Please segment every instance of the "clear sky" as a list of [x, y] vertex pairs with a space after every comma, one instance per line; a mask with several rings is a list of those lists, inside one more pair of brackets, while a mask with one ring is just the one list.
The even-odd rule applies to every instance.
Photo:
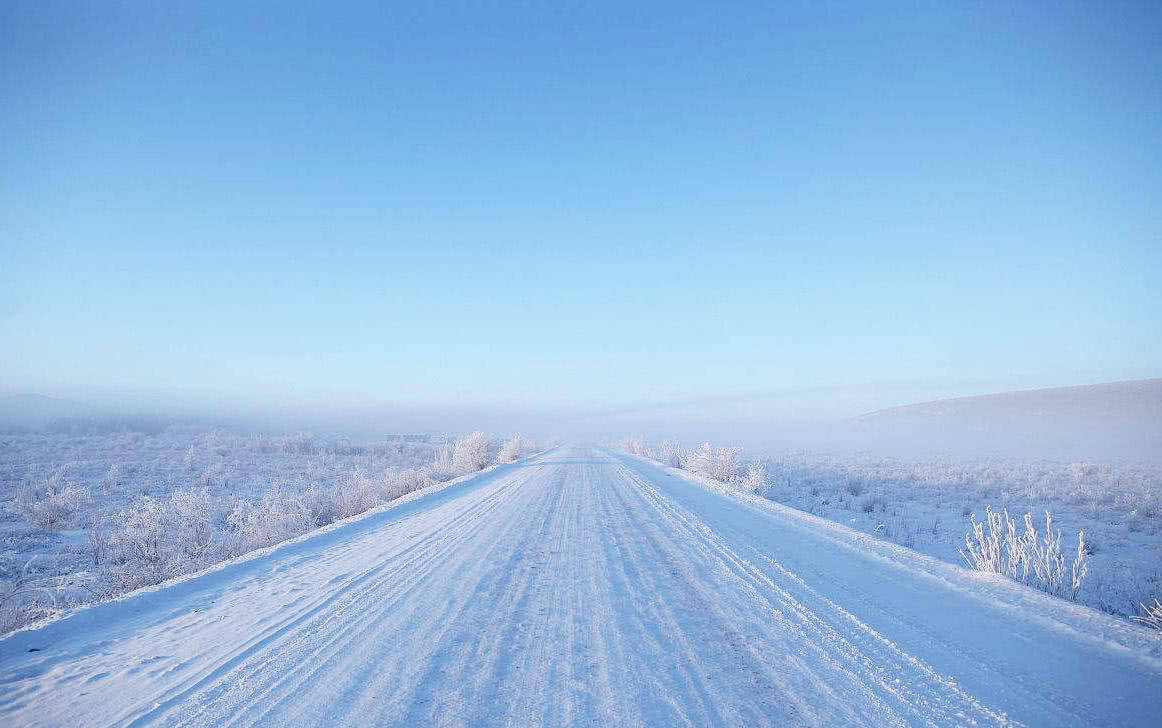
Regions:
[[988, 391], [1162, 376], [1162, 28], [1160, 4], [1092, 3], [558, 3], [269, 3], [68, 3], [6, 1], [0, 16], [0, 390], [72, 396], [581, 409], [788, 394], [803, 411]]

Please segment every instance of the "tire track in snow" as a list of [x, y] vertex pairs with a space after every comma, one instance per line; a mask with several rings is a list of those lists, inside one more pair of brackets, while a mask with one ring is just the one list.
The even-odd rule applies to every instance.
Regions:
[[[223, 673], [207, 683], [210, 694], [195, 700], [198, 705], [219, 703], [230, 707], [213, 715], [213, 725], [231, 725], [251, 723], [277, 711], [297, 695], [294, 689], [338, 667], [336, 656], [350, 653], [354, 643], [397, 605], [407, 593], [431, 581], [433, 571], [450, 553], [489, 524], [489, 517], [518, 492], [520, 483], [530, 475], [523, 472], [520, 480], [510, 478], [464, 497], [470, 500], [459, 513], [444, 514], [440, 508], [399, 536], [416, 538], [415, 543], [397, 551], [391, 550], [379, 561], [349, 581], [340, 594], [344, 599], [325, 612], [317, 606], [308, 611], [313, 622], [289, 636], [299, 641], [280, 652], [268, 652], [240, 665], [241, 673], [226, 681]], [[190, 720], [203, 721], [209, 716], [203, 713], [197, 716], [178, 716], [170, 723], [179, 724]], [[231, 693], [245, 695], [236, 703], [231, 701]], [[252, 683], [260, 685], [255, 691], [245, 687]], [[247, 711], [264, 702], [251, 716]], [[351, 586], [363, 587], [349, 592]]]
[[[773, 631], [760, 622], [752, 622], [764, 635], [765, 651], [777, 644], [784, 650], [806, 645], [815, 647], [818, 659], [810, 669], [807, 661], [795, 663], [800, 671], [816, 673], [810, 689], [826, 686], [834, 692], [836, 679], [846, 681], [854, 693], [836, 704], [878, 705], [872, 725], [907, 724], [915, 720], [932, 725], [942, 715], [955, 714], [976, 724], [1008, 725], [1008, 719], [957, 688], [952, 680], [937, 673], [913, 655], [909, 655], [830, 600], [818, 599], [812, 588], [769, 556], [764, 560], [771, 568], [764, 570], [742, 556], [695, 516], [682, 511], [648, 482], [627, 472], [629, 478], [673, 528], [686, 534], [678, 543], [693, 545], [703, 559], [718, 561], [718, 574], [728, 574], [749, 597], [732, 603], [757, 607], [776, 619]], [[865, 720], [857, 715], [813, 716], [813, 720], [861, 724]], [[746, 614], [722, 615], [723, 623], [745, 623]], [[883, 699], [891, 697], [899, 705], [895, 710]], [[812, 608], [805, 605], [804, 598], [812, 598]], [[858, 639], [864, 633], [872, 639]], [[778, 681], [785, 685], [787, 676]]]

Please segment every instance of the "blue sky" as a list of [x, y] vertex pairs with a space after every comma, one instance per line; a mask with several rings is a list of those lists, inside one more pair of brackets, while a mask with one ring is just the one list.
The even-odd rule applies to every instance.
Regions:
[[1162, 375], [1162, 15], [1156, 3], [700, 4], [514, 4], [314, 5], [200, 3], [196, 9], [121, 3], [9, 2], [0, 13], [0, 389], [89, 398], [596, 409], [761, 393], [773, 409], [790, 392], [797, 412], [838, 411], [939, 396]]

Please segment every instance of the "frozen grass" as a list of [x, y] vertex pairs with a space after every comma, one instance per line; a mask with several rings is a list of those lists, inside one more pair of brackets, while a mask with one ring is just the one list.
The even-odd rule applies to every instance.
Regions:
[[[1015, 557], [1018, 580], [1120, 617], [1149, 615], [1145, 607], [1162, 598], [1162, 468], [1154, 464], [1115, 462], [1087, 462], [916, 460], [795, 452], [772, 457], [744, 459], [740, 454], [734, 478], [718, 471], [717, 478], [740, 488], [757, 491], [768, 498], [952, 563], [964, 564], [965, 534], [979, 551], [975, 528], [983, 525], [982, 536], [990, 538], [989, 518], [1002, 518], [1000, 550], [1003, 559], [1008, 527], [1003, 510], [1013, 513], [1053, 513], [1048, 529], [1032, 528], [1038, 535], [1038, 549], [1032, 549], [1031, 522], [1013, 522], [1016, 539], [1025, 538], [1025, 557]], [[675, 467], [704, 462], [714, 453], [733, 450], [703, 445], [695, 459], [671, 441], [654, 447], [641, 438], [627, 438], [618, 443], [619, 449]], [[1084, 532], [1075, 549], [1064, 547], [1057, 529], [1070, 533]], [[1005, 573], [1009, 566], [1003, 562], [999, 573]]]
[[1140, 603], [1141, 614], [1133, 616], [1132, 618], [1147, 626], [1157, 630], [1162, 630], [1162, 601], [1155, 599], [1153, 604]]
[[77, 604], [113, 596], [289, 539], [341, 519], [352, 517], [427, 486], [501, 462], [512, 462], [542, 449], [536, 442], [517, 436], [500, 443], [477, 431], [462, 438], [397, 437], [374, 443], [327, 440], [305, 433], [279, 437], [170, 429], [153, 435], [134, 433], [75, 436], [53, 432], [0, 436], [0, 631], [7, 631]]
[[965, 537], [965, 548], [959, 552], [971, 568], [980, 571], [1000, 574], [1055, 595], [1075, 600], [1088, 570], [1084, 531], [1079, 531], [1076, 554], [1068, 570], [1066, 557], [1062, 550], [1061, 531], [1054, 531], [1051, 513], [1045, 511], [1045, 529], [1040, 535], [1034, 525], [1031, 512], [1024, 515], [1024, 531], [1020, 532], [1007, 510], [995, 513], [990, 506], [986, 506], [986, 520], [980, 523], [970, 514], [972, 529]]

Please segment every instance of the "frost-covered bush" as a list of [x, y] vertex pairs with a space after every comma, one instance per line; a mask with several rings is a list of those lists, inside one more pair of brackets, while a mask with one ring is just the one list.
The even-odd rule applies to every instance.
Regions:
[[185, 555], [195, 559], [201, 558], [210, 551], [214, 536], [214, 521], [217, 511], [215, 502], [206, 489], [180, 489], [173, 492], [170, 501], [170, 517], [175, 533], [175, 544]]
[[497, 458], [497, 462], [502, 464], [507, 463], [511, 463], [534, 453], [538, 450], [537, 444], [519, 435], [517, 435], [503, 442], [500, 448]]
[[74, 524], [78, 514], [90, 504], [91, 498], [88, 490], [69, 481], [63, 469], [57, 469], [48, 476], [27, 483], [17, 496], [13, 504], [15, 512], [28, 521], [43, 529], [66, 528]]
[[121, 486], [123, 476], [120, 463], [113, 463], [99, 484], [100, 491], [104, 495], [109, 495]]
[[670, 440], [666, 440], [659, 445], [657, 453], [657, 460], [668, 467], [681, 467], [682, 463], [682, 450], [680, 446], [677, 442]]
[[314, 482], [302, 495], [301, 499], [311, 517], [311, 520], [319, 526], [327, 525], [339, 519], [338, 510], [335, 505], [332, 489], [326, 488]]
[[118, 550], [119, 562], [135, 561], [150, 565], [160, 565], [165, 557], [165, 549], [169, 514], [163, 503], [149, 496], [143, 496], [121, 514], [121, 525], [113, 537], [114, 548]]
[[626, 437], [617, 443], [617, 447], [627, 453], [653, 460], [669, 467], [677, 467], [723, 482], [732, 483], [741, 488], [752, 492], [760, 490], [767, 484], [768, 472], [765, 464], [756, 462], [749, 465], [744, 469], [741, 460], [742, 449], [737, 447], [714, 447], [707, 441], [694, 451], [683, 451], [675, 441], [665, 441], [655, 450], [639, 437]]
[[379, 504], [383, 500], [380, 490], [380, 484], [371, 478], [363, 474], [353, 474], [346, 482], [333, 491], [333, 500], [335, 513], [340, 520], [363, 513]]
[[238, 538], [235, 548], [239, 553], [254, 549], [267, 547], [302, 534], [316, 526], [311, 510], [302, 499], [286, 491], [278, 484], [256, 505], [243, 501], [236, 504], [227, 519], [228, 524], [233, 528]]
[[1000, 574], [1058, 596], [1075, 599], [1088, 570], [1084, 531], [1079, 531], [1077, 551], [1070, 567], [1066, 567], [1067, 559], [1062, 551], [1060, 531], [1054, 532], [1051, 513], [1045, 512], [1045, 533], [1039, 534], [1033, 523], [1031, 512], [1024, 515], [1024, 532], [1019, 532], [1015, 521], [1009, 517], [1007, 510], [999, 513], [986, 506], [986, 522], [976, 522], [975, 515], [971, 516], [972, 531], [965, 536], [965, 549], [960, 553], [974, 570]]
[[746, 474], [736, 481], [736, 485], [741, 489], [748, 492], [757, 492], [763, 489], [766, 484], [766, 468], [762, 463], [754, 462], [747, 467]]
[[638, 437], [629, 436], [623, 439], [618, 445], [619, 449], [630, 454], [641, 457], [651, 458], [652, 456], [650, 449], [644, 440]]
[[12, 630], [30, 622], [59, 613], [57, 601], [51, 589], [36, 585], [34, 563], [37, 557], [33, 556], [25, 561], [22, 565], [12, 564], [5, 568], [0, 568], [0, 632]]
[[384, 495], [386, 503], [412, 492], [428, 487], [435, 482], [430, 476], [416, 469], [408, 468], [403, 470], [393, 471], [387, 471], [384, 475]]
[[85, 549], [95, 567], [103, 563], [110, 557], [111, 542], [108, 528], [102, 519], [98, 517], [92, 517], [86, 528], [86, 536]]
[[454, 471], [461, 474], [475, 472], [487, 467], [492, 461], [492, 444], [483, 432], [477, 431], [457, 440], [452, 453], [452, 463]]
[[445, 443], [438, 447], [434, 454], [433, 460], [431, 464], [431, 469], [435, 478], [441, 481], [451, 479], [455, 474], [455, 466], [453, 460], [454, 443]]
[[696, 450], [686, 453], [681, 461], [683, 469], [723, 482], [730, 482], [736, 479], [740, 466], [739, 457], [741, 453], [741, 448], [731, 447], [713, 447], [709, 442], [705, 442]]

